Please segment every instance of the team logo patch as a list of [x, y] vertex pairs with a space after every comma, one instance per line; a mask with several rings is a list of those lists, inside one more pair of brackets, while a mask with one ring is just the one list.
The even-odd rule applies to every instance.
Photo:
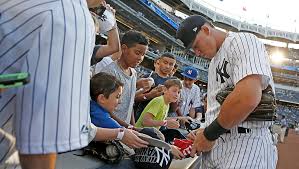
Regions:
[[[225, 81], [224, 77], [225, 78], [227, 79], [231, 77], [230, 76], [227, 72], [227, 64], [230, 63], [225, 60], [224, 59], [222, 63], [220, 66], [220, 62], [216, 68], [216, 80], [218, 83], [220, 77], [221, 83], [224, 83]], [[219, 79], [218, 77], [219, 75]]]
[[84, 133], [88, 133], [89, 132], [89, 128], [85, 125], [84, 124], [81, 128], [81, 132]]
[[196, 32], [198, 28], [196, 27], [192, 29], [194, 30], [192, 31]]
[[166, 150], [163, 146], [162, 148], [158, 147], [152, 147], [150, 146], [146, 148], [136, 149], [135, 150], [134, 161], [139, 168], [150, 168], [161, 169], [165, 169], [169, 168], [170, 164], [172, 160], [172, 155], [170, 151], [171, 150]]
[[187, 74], [191, 75], [192, 74], [192, 70], [188, 70], [187, 73]]

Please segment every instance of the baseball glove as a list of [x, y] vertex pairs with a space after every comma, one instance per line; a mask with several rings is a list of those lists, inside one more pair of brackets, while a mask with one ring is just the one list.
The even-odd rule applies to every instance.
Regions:
[[122, 145], [117, 141], [111, 141], [103, 142], [93, 141], [84, 149], [84, 153], [82, 154], [86, 154], [94, 156], [99, 159], [109, 164], [114, 164], [119, 162], [124, 158], [125, 152], [125, 151]]
[[[245, 121], [271, 121], [275, 120], [276, 116], [276, 108], [277, 106], [275, 96], [270, 85], [264, 90], [262, 92], [262, 96], [261, 100], [259, 104], [255, 109], [247, 118]], [[226, 89], [219, 92], [216, 96], [216, 100], [222, 105], [222, 104], [228, 95], [233, 91], [234, 87], [227, 87]]]

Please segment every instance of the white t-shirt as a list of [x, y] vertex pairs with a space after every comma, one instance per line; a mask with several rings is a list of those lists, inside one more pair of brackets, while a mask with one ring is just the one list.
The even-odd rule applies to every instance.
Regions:
[[106, 56], [108, 57], [105, 57], [93, 67], [91, 69], [91, 76], [92, 76], [102, 71], [104, 67], [105, 67], [114, 61], [112, 60], [111, 56]]
[[188, 87], [183, 87], [181, 91], [180, 108], [181, 111], [184, 116], [185, 116], [190, 113], [189, 112], [191, 108], [195, 108], [200, 106], [202, 105], [201, 100], [201, 95], [200, 88], [195, 84], [193, 84], [191, 88], [192, 89], [186, 88]]
[[124, 84], [123, 89], [124, 89], [121, 98], [120, 105], [119, 103], [114, 113], [118, 118], [119, 118], [127, 123], [130, 123], [131, 117], [133, 111], [133, 107], [136, 89], [137, 73], [134, 68], [130, 68], [133, 75], [129, 76], [123, 72], [123, 71], [116, 62], [112, 62], [112, 63], [106, 66], [104, 70], [103, 68], [102, 71], [110, 74], [114, 76]]

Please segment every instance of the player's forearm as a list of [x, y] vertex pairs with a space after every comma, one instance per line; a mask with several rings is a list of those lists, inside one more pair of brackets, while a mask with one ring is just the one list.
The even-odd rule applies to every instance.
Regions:
[[101, 128], [97, 128], [96, 137], [95, 135], [94, 141], [103, 141], [112, 140], [116, 139], [119, 131], [119, 129], [115, 129]]
[[260, 101], [262, 94], [262, 90], [261, 85], [258, 85], [260, 81], [253, 80], [251, 81], [243, 83], [241, 81], [240, 84], [236, 86], [233, 92], [229, 95], [227, 97], [222, 106], [218, 117], [218, 121], [221, 126], [226, 129], [229, 129], [239, 124], [245, 120], [252, 111], [256, 108]]

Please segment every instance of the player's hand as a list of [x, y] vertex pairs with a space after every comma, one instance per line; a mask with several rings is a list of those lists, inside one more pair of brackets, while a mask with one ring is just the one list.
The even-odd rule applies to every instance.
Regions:
[[180, 159], [180, 160], [186, 157], [184, 155], [180, 150], [181, 149], [173, 145], [170, 145], [172, 152], [173, 155], [175, 159]]
[[215, 141], [211, 141], [207, 140], [203, 133], [204, 129], [203, 130], [202, 128], [197, 130], [195, 139], [194, 143], [192, 147], [192, 150], [190, 155], [193, 157], [194, 157], [196, 153], [205, 152], [206, 152], [210, 151], [213, 147], [215, 143]]
[[169, 119], [171, 120], [167, 120], [167, 123], [166, 127], [172, 129], [176, 129], [180, 127], [179, 121], [173, 120], [175, 119]]
[[194, 141], [196, 137], [196, 134], [197, 130], [195, 130], [191, 131], [187, 136], [187, 139]]
[[134, 131], [135, 130], [125, 129], [124, 132], [125, 132], [123, 137], [121, 141], [129, 147], [132, 148], [140, 148], [147, 147], [148, 144], [149, 143], [141, 139], [137, 136], [138, 132]]

